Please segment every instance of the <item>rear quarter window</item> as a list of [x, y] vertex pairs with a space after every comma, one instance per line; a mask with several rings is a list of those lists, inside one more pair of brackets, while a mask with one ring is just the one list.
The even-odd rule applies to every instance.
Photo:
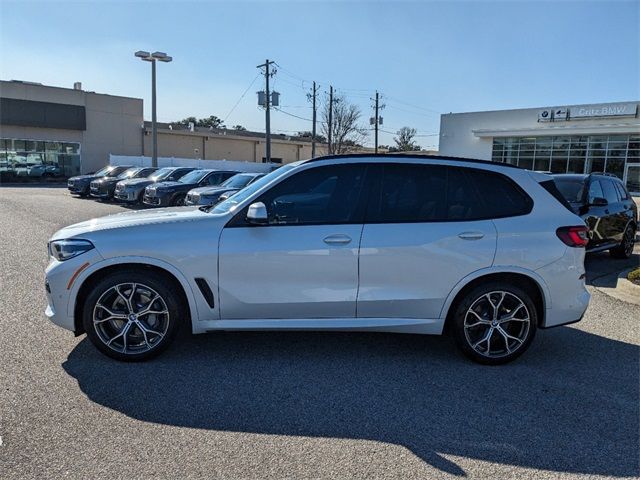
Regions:
[[467, 168], [465, 173], [471, 179], [477, 193], [480, 198], [480, 204], [475, 210], [475, 215], [478, 219], [497, 218], [525, 215], [531, 212], [533, 205], [533, 200], [512, 180], [501, 173], [484, 170]]

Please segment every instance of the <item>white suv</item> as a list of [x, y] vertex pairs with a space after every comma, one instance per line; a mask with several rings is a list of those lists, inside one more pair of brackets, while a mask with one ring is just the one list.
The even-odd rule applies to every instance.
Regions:
[[588, 231], [582, 220], [563, 205], [551, 177], [502, 164], [445, 157], [411, 157], [403, 155], [352, 155], [318, 158], [281, 167], [215, 207], [184, 207], [113, 215], [76, 224], [58, 231], [49, 242], [51, 261], [46, 271], [48, 299], [47, 316], [55, 323], [78, 334], [85, 332], [100, 351], [121, 361], [151, 358], [169, 345], [181, 325], [190, 325], [193, 334], [220, 330], [358, 330], [428, 334], [450, 333], [466, 356], [481, 363], [496, 364], [511, 361], [528, 349], [537, 329], [580, 321], [591, 297], [584, 286], [584, 257]]

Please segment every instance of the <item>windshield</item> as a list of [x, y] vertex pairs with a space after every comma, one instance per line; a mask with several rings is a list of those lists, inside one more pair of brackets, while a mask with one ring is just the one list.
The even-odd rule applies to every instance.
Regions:
[[228, 179], [220, 185], [222, 187], [237, 188], [242, 188], [246, 186], [254, 177], [253, 175], [239, 174]]
[[209, 172], [202, 170], [195, 170], [188, 173], [179, 179], [178, 178], [178, 182], [189, 184], [193, 184], [197, 183], [203, 179]]
[[132, 178], [138, 174], [142, 169], [140, 168], [136, 168], [134, 169], [130, 169], [126, 170], [118, 175], [117, 178], [119, 179], [123, 179]]
[[162, 180], [166, 178], [171, 175], [171, 174], [175, 169], [170, 167], [166, 167], [159, 170], [152, 175], [154, 176], [149, 177], [151, 180], [156, 181]]
[[105, 167], [104, 167], [96, 172], [95, 173], [94, 175], [97, 176], [103, 176], [110, 172], [115, 167], [109, 166]]
[[571, 203], [580, 203], [583, 198], [585, 183], [582, 179], [566, 179], [554, 178], [555, 183], [558, 189], [566, 200]]
[[228, 199], [216, 205], [211, 211], [214, 213], [219, 214], [226, 213], [233, 210], [238, 204], [250, 197], [264, 186], [270, 183], [282, 175], [288, 172], [296, 166], [291, 164], [279, 168], [252, 183]]

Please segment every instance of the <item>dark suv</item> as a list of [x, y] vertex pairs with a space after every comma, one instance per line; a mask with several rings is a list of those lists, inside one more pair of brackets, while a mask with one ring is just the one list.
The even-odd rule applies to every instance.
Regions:
[[188, 173], [176, 181], [168, 181], [160, 182], [146, 187], [144, 192], [143, 203], [150, 206], [177, 206], [184, 205], [187, 192], [192, 189], [198, 187], [218, 185], [237, 172], [233, 172], [210, 169], [199, 169]]
[[158, 168], [148, 167], [133, 167], [123, 172], [116, 177], [102, 177], [92, 181], [90, 184], [90, 196], [103, 200], [109, 200], [113, 198], [116, 186], [119, 181], [131, 179], [139, 179], [148, 177], [155, 172]]
[[68, 190], [73, 194], [77, 194], [83, 197], [90, 195], [90, 185], [93, 180], [104, 177], [109, 177], [114, 178], [116, 177], [128, 169], [133, 168], [130, 166], [107, 166], [94, 173], [72, 177], [68, 179]]
[[583, 218], [590, 230], [589, 234], [590, 238], [587, 248], [588, 252], [608, 250], [614, 258], [628, 258], [632, 255], [638, 223], [638, 216], [637, 207], [621, 180], [613, 174], [593, 173], [591, 174], [558, 174], [553, 176], [558, 189], [569, 204], [572, 210]]

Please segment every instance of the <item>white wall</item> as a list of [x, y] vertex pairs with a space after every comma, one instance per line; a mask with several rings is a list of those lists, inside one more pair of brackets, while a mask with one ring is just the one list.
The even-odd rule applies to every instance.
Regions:
[[[158, 167], [165, 167], [174, 166], [204, 168], [210, 168], [235, 171], [257, 173], [266, 173], [281, 165], [276, 164], [272, 164], [226, 160], [205, 160], [168, 157], [158, 157]], [[109, 165], [151, 166], [151, 157], [139, 156], [110, 155]]]

